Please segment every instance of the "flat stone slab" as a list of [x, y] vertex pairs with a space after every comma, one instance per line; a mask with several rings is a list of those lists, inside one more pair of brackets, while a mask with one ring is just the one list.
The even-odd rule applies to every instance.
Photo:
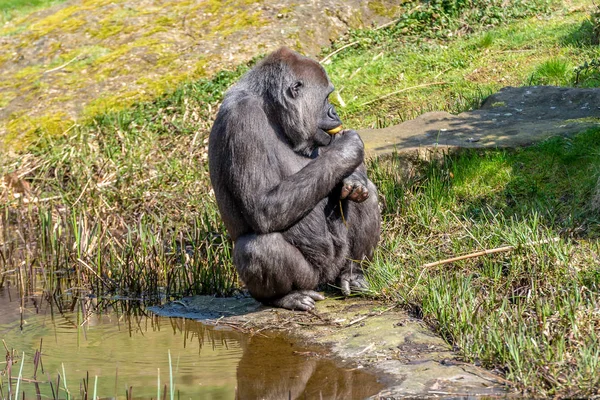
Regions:
[[374, 397], [438, 397], [511, 396], [507, 382], [500, 377], [484, 369], [460, 361], [449, 345], [436, 335], [420, 320], [409, 316], [406, 312], [395, 306], [358, 298], [328, 299], [318, 303], [315, 312], [296, 312], [265, 307], [250, 298], [216, 298], [208, 296], [194, 296], [159, 307], [154, 307], [150, 310], [162, 316], [189, 318], [220, 326], [246, 330], [250, 333], [271, 330], [281, 331], [310, 345], [322, 345], [329, 349], [334, 357], [378, 373], [387, 388]]
[[587, 89], [546, 86], [535, 86], [531, 87], [507, 87], [486, 99], [481, 108], [476, 110], [454, 115], [444, 112], [428, 112], [414, 119], [401, 124], [381, 129], [367, 129], [359, 131], [369, 155], [381, 155], [395, 152], [421, 151], [437, 148], [501, 148], [527, 146], [553, 136], [568, 136], [600, 125], [600, 89]]

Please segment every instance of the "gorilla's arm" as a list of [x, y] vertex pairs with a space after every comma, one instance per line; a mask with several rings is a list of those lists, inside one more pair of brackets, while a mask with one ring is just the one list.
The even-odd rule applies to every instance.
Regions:
[[258, 100], [251, 99], [239, 103], [235, 115], [228, 121], [238, 121], [231, 131], [230, 142], [232, 156], [230, 174], [231, 191], [241, 202], [240, 206], [246, 221], [256, 233], [267, 233], [285, 230], [307, 214], [345, 178], [352, 174], [361, 164], [364, 156], [364, 146], [356, 131], [345, 131], [332, 143], [322, 155], [312, 160], [297, 172], [288, 176], [276, 166], [286, 161], [276, 157], [294, 157], [291, 147], [285, 154], [277, 154], [276, 145], [282, 145], [274, 130], [264, 128], [271, 126]]

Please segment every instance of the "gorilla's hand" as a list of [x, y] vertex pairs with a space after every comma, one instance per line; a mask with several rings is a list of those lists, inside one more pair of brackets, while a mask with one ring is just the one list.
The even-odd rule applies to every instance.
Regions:
[[340, 199], [347, 199], [355, 202], [360, 203], [366, 200], [369, 196], [369, 192], [367, 188], [367, 184], [368, 180], [365, 173], [360, 170], [355, 170], [351, 175], [345, 178], [342, 182], [342, 188], [341, 192]]
[[293, 291], [281, 298], [272, 302], [273, 305], [279, 307], [294, 310], [308, 311], [314, 309], [316, 301], [324, 300], [325, 298], [320, 294], [314, 291], [310, 290], [302, 290], [298, 291]]
[[353, 292], [362, 292], [366, 290], [368, 286], [360, 267], [356, 267], [354, 270], [350, 269], [342, 272], [339, 277], [340, 283], [340, 287], [342, 292], [345, 296], [349, 296]]
[[358, 163], [358, 165], [363, 162], [364, 156], [364, 145], [362, 140], [355, 130], [344, 130], [333, 137], [330, 145], [326, 148], [325, 152], [337, 152], [342, 154], [347, 164]]

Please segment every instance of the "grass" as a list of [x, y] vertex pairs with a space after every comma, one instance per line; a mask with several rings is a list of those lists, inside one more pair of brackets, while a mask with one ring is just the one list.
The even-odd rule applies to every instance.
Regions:
[[[378, 31], [358, 32], [326, 52], [331, 52], [348, 43], [357, 43], [330, 58], [325, 66], [337, 87], [333, 99], [346, 125], [375, 128], [384, 127], [410, 119], [428, 111], [441, 110], [457, 113], [477, 107], [482, 100], [502, 87], [545, 83], [549, 84], [572, 85], [575, 80], [574, 68], [599, 57], [600, 49], [592, 43], [594, 34], [590, 26], [590, 7], [584, 9], [581, 2], [568, 6], [558, 6], [552, 18], [538, 17], [521, 19], [502, 26], [473, 28], [468, 15], [461, 19], [463, 25], [456, 25], [454, 31], [444, 30], [446, 37], [441, 39], [406, 28]], [[579, 84], [594, 86], [592, 81], [597, 75]], [[433, 83], [440, 83], [422, 88], [415, 86]], [[387, 96], [401, 90], [405, 90], [397, 95]], [[473, 33], [464, 32], [475, 29]]]
[[[13, 199], [2, 206], [0, 252], [3, 271], [22, 271], [25, 294], [31, 294], [35, 287], [35, 274], [26, 273], [28, 268], [62, 279], [49, 281], [44, 289], [49, 297], [60, 295], [68, 288], [74, 287], [94, 290], [98, 294], [115, 294], [139, 298], [150, 296], [179, 296], [192, 293], [231, 294], [238, 285], [229, 255], [230, 246], [210, 189], [206, 159], [206, 134], [218, 100], [223, 91], [241, 71], [218, 74], [214, 79], [187, 84], [165, 98], [124, 112], [99, 116], [90, 127], [74, 126], [64, 140], [43, 139], [22, 158], [4, 166], [5, 170], [36, 171], [29, 184], [35, 189], [30, 198], [14, 197], [19, 180], [4, 192]], [[29, 260], [25, 269], [20, 265], [23, 259]]]
[[[598, 270], [600, 131], [589, 131], [569, 139], [556, 138], [530, 148], [512, 151], [468, 151], [441, 156], [438, 162], [418, 164], [404, 174], [399, 156], [371, 161], [371, 174], [384, 199], [384, 233], [369, 275], [373, 295], [402, 303], [428, 322], [466, 358], [501, 372], [525, 393], [570, 397], [598, 395], [599, 316], [597, 299], [600, 281]], [[208, 180], [206, 157], [207, 133], [224, 90], [249, 67], [184, 84], [154, 101], [135, 105], [118, 112], [94, 115], [88, 125], [72, 125], [64, 136], [42, 136], [23, 153], [0, 160], [0, 175], [6, 176], [0, 195], [0, 286], [15, 283], [24, 299], [37, 295], [58, 299], [90, 294], [162, 301], [188, 294], [232, 294], [240, 287], [230, 258], [231, 245], [217, 211]], [[539, 83], [597, 87], [600, 50], [594, 43], [595, 28], [588, 1], [554, 5], [549, 19], [549, 6], [542, 1], [502, 8], [500, 2], [491, 2], [488, 8], [470, 7], [469, 2], [455, 1], [449, 10], [442, 1], [401, 14], [406, 16], [388, 29], [355, 32], [323, 53], [323, 57], [347, 44], [355, 43], [331, 57], [325, 66], [338, 89], [332, 96], [347, 127], [385, 127], [433, 110], [459, 112], [477, 107], [486, 96], [503, 86]], [[507, 245], [516, 246], [515, 250], [427, 268], [421, 265], [453, 256]]]
[[[598, 205], [600, 170], [600, 129], [577, 134], [573, 139], [555, 138], [530, 148], [511, 151], [465, 152], [444, 156], [441, 161], [417, 168], [412, 176], [398, 176], [399, 161], [397, 157], [371, 162], [372, 176], [385, 198], [383, 243], [369, 271], [370, 286], [376, 295], [400, 302], [427, 321], [470, 361], [478, 362], [503, 373], [527, 393], [538, 395], [579, 396], [596, 394], [599, 386], [600, 323], [599, 306], [600, 209]], [[437, 266], [423, 267], [427, 263], [506, 245], [516, 246], [515, 250]]]

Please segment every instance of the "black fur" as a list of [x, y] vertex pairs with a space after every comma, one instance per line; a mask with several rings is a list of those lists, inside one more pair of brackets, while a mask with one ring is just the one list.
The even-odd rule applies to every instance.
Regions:
[[326, 131], [342, 124], [327, 98], [333, 88], [323, 68], [316, 62], [285, 48], [281, 48], [267, 57], [227, 92], [214, 123], [209, 140], [209, 163], [211, 180], [220, 212], [234, 244], [234, 262], [241, 278], [254, 298], [264, 303], [291, 309], [310, 310], [322, 296], [314, 291], [319, 284], [338, 282], [345, 294], [364, 286], [361, 265], [361, 260], [371, 258], [380, 235], [380, 220], [376, 187], [368, 180], [363, 162], [365, 148], [356, 131], [346, 130], [332, 137]]

